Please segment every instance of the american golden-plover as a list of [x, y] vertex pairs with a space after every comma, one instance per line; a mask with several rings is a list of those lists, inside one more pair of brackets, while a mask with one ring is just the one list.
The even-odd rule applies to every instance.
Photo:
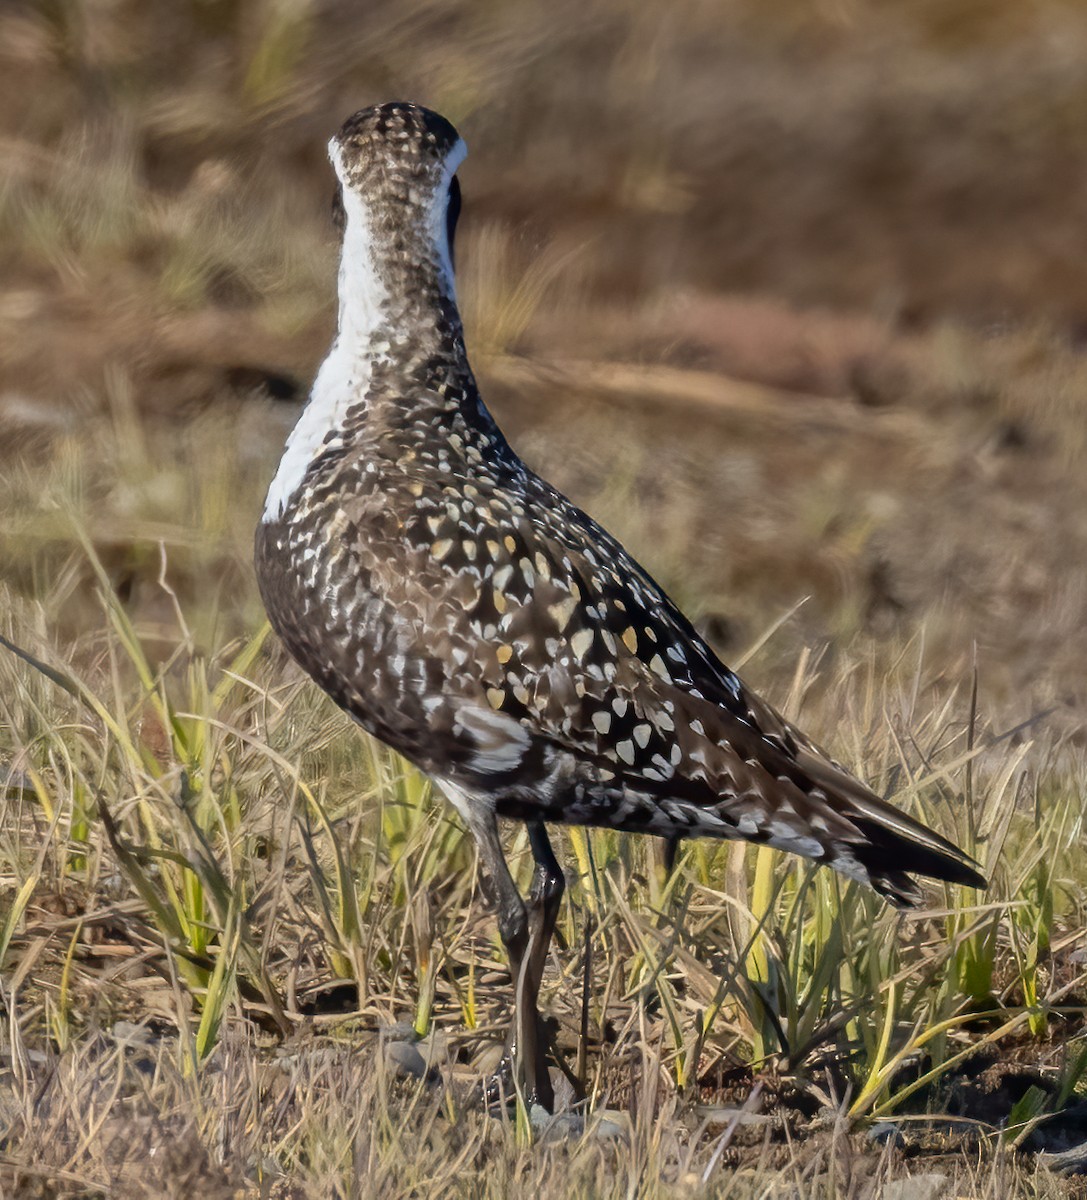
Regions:
[[[528, 1101], [553, 1105], [536, 999], [565, 881], [546, 834], [546, 823], [594, 825], [676, 839], [702, 836], [765, 843], [824, 863], [904, 906], [920, 896], [908, 872], [976, 887], [985, 886], [971, 859], [948, 841], [887, 803], [830, 759], [723, 665], [653, 578], [612, 536], [518, 459], [482, 403], [466, 354], [454, 286], [452, 254], [464, 143], [446, 118], [411, 103], [388, 103], [353, 114], [328, 146], [341, 189], [343, 234], [338, 332], [272, 482], [256, 538], [256, 569], [270, 621], [297, 662], [362, 726], [434, 779], [468, 825], [496, 894], [499, 930], [509, 955], [515, 998], [509, 1057]], [[498, 817], [525, 821], [536, 869], [527, 907], [513, 882], [499, 842]]]

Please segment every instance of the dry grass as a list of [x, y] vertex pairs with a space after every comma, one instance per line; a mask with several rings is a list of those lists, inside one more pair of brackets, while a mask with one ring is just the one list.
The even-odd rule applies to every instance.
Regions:
[[[0, 658], [0, 1194], [41, 1196], [674, 1195], [873, 1198], [902, 1175], [938, 1171], [961, 1197], [1075, 1196], [1078, 1187], [1032, 1156], [1084, 1140], [1083, 741], [1087, 534], [1079, 329], [1087, 299], [1079, 273], [1083, 15], [1073, 5], [694, 3], [636, 12], [623, 5], [367, 5], [26, 2], [0, 13], [0, 275], [1, 633], [36, 659]], [[481, 1113], [471, 1090], [499, 1046], [510, 994], [465, 833], [424, 780], [350, 729], [267, 641], [248, 562], [251, 530], [294, 404], [328, 336], [333, 273], [321, 142], [352, 107], [397, 93], [435, 103], [461, 122], [473, 145], [459, 258], [468, 331], [487, 396], [525, 454], [620, 534], [749, 677], [866, 779], [979, 855], [994, 883], [985, 896], [934, 888], [926, 911], [902, 920], [851, 885], [769, 852], [693, 843], [665, 881], [649, 843], [600, 832], [559, 834], [571, 881], [543, 993], [590, 1128], [563, 1141]], [[386, 1045], [419, 1034], [433, 1072], [405, 1079]], [[523, 884], [531, 868], [522, 834], [511, 828], [509, 848]]]
[[[592, 1113], [618, 1108], [632, 1125], [617, 1147], [592, 1137], [534, 1152], [472, 1103], [472, 1086], [499, 1043], [510, 996], [493, 924], [476, 889], [472, 851], [455, 819], [418, 776], [355, 733], [265, 642], [244, 561], [263, 473], [231, 458], [220, 425], [163, 432], [122, 470], [135, 431], [114, 417], [91, 440], [56, 451], [54, 475], [36, 469], [38, 520], [19, 535], [36, 601], [9, 594], [9, 635], [53, 673], [51, 678], [10, 655], [0, 665], [6, 784], [0, 821], [0, 878], [14, 906], [3, 939], [7, 1100], [0, 1119], [12, 1179], [49, 1178], [58, 1195], [194, 1186], [273, 1195], [460, 1194], [469, 1162], [481, 1192], [547, 1177], [554, 1154], [588, 1194], [626, 1194], [635, 1179], [662, 1196], [705, 1176], [708, 1194], [866, 1194], [902, 1160], [865, 1142], [867, 1119], [952, 1108], [952, 1125], [901, 1126], [909, 1155], [940, 1149], [969, 1195], [1033, 1194], [1039, 1181], [1006, 1149], [1018, 1134], [1033, 1148], [1065, 1145], [1084, 1059], [1075, 1049], [1087, 979], [1075, 951], [1083, 912], [1081, 751], [1048, 735], [997, 738], [972, 712], [969, 675], [950, 682], [932, 671], [922, 639], [876, 647], [861, 637], [822, 662], [803, 653], [776, 698], [870, 780], [979, 855], [994, 883], [984, 899], [952, 888], [934, 893], [930, 910], [903, 921], [858, 888], [771, 853], [692, 843], [671, 880], [661, 880], [648, 843], [603, 832], [561, 834], [572, 883], [544, 990], [561, 1047]], [[150, 526], [135, 526], [130, 549], [155, 561], [106, 567], [99, 552], [113, 494], [95, 486], [101, 476], [138, 498]], [[422, 1033], [441, 1083], [406, 1083], [391, 1076], [381, 1047], [398, 1025]], [[763, 1095], [749, 1124], [730, 1127], [731, 1106], [751, 1097], [750, 1062]], [[745, 667], [773, 678], [776, 633]], [[522, 834], [509, 843], [524, 884], [531, 868]], [[153, 517], [160, 488], [170, 513]]]

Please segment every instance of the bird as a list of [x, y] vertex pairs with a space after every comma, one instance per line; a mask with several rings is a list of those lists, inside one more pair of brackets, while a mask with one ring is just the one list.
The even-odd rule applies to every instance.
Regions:
[[[975, 888], [987, 886], [975, 860], [946, 839], [877, 796], [728, 670], [654, 578], [607, 531], [519, 459], [483, 403], [467, 354], [452, 269], [465, 143], [448, 119], [418, 104], [391, 101], [354, 112], [327, 145], [338, 184], [334, 211], [342, 234], [337, 332], [273, 477], [255, 537], [255, 569], [270, 624], [303, 670], [364, 729], [427, 774], [462, 817], [487, 877], [512, 977], [513, 1010], [504, 1063], [523, 1100], [550, 1111], [555, 1103], [537, 997], [566, 882], [546, 831], [549, 824], [595, 826], [677, 840], [698, 837], [747, 840], [793, 852], [869, 885], [897, 906], [914, 905], [922, 895], [910, 873]], [[535, 865], [527, 904], [513, 880], [499, 839], [499, 818], [524, 822]]]

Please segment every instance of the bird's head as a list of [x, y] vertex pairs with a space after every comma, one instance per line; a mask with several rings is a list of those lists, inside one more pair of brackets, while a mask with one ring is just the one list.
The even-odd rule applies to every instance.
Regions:
[[334, 202], [334, 216], [346, 239], [355, 237], [383, 255], [433, 260], [452, 285], [453, 240], [461, 202], [456, 172], [468, 150], [452, 123], [432, 110], [407, 102], [393, 102], [364, 108], [351, 116], [329, 143], [329, 156], [340, 182]]

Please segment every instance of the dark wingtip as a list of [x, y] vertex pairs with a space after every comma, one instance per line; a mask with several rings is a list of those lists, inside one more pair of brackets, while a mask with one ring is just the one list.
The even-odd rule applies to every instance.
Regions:
[[[890, 829], [878, 819], [878, 814], [853, 815], [851, 819], [865, 836], [867, 845], [854, 847], [854, 854], [867, 871], [874, 888], [898, 906], [905, 907], [919, 904], [923, 895], [911, 876], [915, 875], [982, 890], [987, 888], [988, 882], [977, 868], [980, 864], [956, 846], [931, 830], [919, 825], [917, 838], [904, 836], [899, 831]], [[900, 822], [904, 815], [897, 814]]]
[[[923, 894], [916, 881], [903, 870], [871, 867], [869, 877], [873, 888], [896, 907], [903, 908], [915, 907], [922, 902]], [[962, 859], [941, 858], [922, 867], [913, 861], [903, 866], [925, 877], [983, 890], [989, 886], [986, 878], [969, 864], [974, 861], [963, 854]]]
[[911, 876], [917, 875], [977, 889], [987, 889], [987, 881], [977, 868], [981, 865], [953, 843], [900, 809], [875, 795], [869, 788], [815, 752], [801, 749], [796, 759], [810, 779], [816, 783], [832, 809], [852, 826], [857, 836], [847, 837], [850, 858], [863, 868], [872, 886], [896, 905], [905, 907], [921, 902], [922, 892]]
[[987, 889], [989, 885], [988, 881], [979, 871], [975, 870], [966, 863], [962, 863], [953, 878], [945, 876], [951, 882], [983, 890]]

